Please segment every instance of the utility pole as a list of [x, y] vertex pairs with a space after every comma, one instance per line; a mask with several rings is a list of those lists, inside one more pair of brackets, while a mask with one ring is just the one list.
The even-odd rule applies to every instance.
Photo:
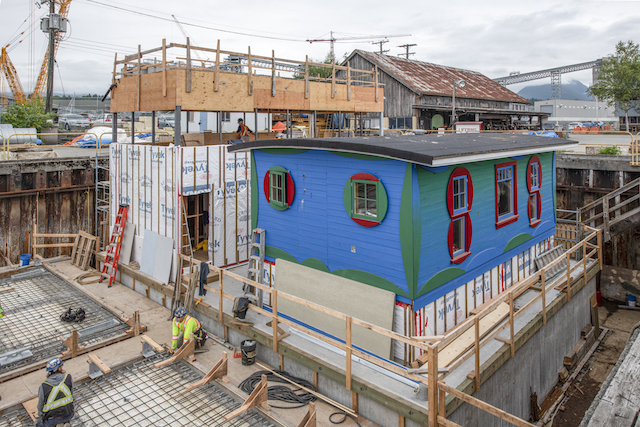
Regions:
[[53, 83], [54, 75], [55, 47], [56, 25], [52, 25], [53, 18], [55, 14], [55, 4], [54, 0], [49, 0], [49, 53], [47, 83], [46, 103], [45, 110], [46, 113], [50, 113], [52, 109]]
[[406, 55], [406, 59], [409, 59], [409, 56], [415, 54], [415, 52], [409, 52], [411, 46], [412, 47], [418, 45], [416, 44], [404, 44], [406, 45], [401, 45], [397, 47], [406, 48], [406, 52], [401, 54], [398, 54], [398, 56]]
[[386, 40], [381, 40], [376, 42], [372, 42], [373, 45], [379, 45], [379, 52], [376, 53], [380, 54], [384, 54], [390, 51], [388, 50], [383, 50], [383, 44], [387, 43], [389, 41], [385, 39]]

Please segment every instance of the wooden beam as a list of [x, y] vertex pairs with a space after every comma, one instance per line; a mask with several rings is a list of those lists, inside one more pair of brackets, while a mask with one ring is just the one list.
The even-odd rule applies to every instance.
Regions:
[[331, 92], [331, 96], [333, 100], [335, 98], [336, 90], [335, 92], [336, 84], [336, 62], [334, 57], [332, 60], [332, 68], [331, 85], [332, 83]]
[[[248, 50], [248, 62], [247, 71], [248, 71], [247, 75], [248, 81], [247, 79], [248, 89], [248, 95], [251, 96], [253, 95], [253, 75], [252, 62], [251, 49], [249, 45]], [[256, 123], [256, 127], [257, 129], [257, 125]]]
[[358, 411], [358, 396], [357, 392], [353, 391], [352, 392], [352, 409], [357, 415]]
[[107, 374], [111, 372], [111, 369], [96, 355], [92, 353], [89, 353], [88, 356], [87, 363], [89, 363], [93, 362], [103, 373], [103, 374]]
[[211, 382], [216, 379], [225, 377], [227, 375], [228, 365], [227, 352], [223, 351], [222, 357], [204, 377], [200, 380], [191, 384], [185, 386], [187, 391], [190, 391], [201, 386]]
[[272, 333], [273, 349], [274, 353], [278, 354], [278, 341], [279, 343], [278, 336], [278, 297], [277, 299], [278, 293], [276, 289], [272, 294], [272, 310], [273, 320], [271, 321]]
[[148, 344], [152, 347], [154, 351], [160, 353], [164, 352], [165, 349], [151, 338], [147, 335], [142, 334], [144, 335], [140, 335], [141, 340], [139, 341], [142, 343], [146, 342]]
[[77, 357], [79, 352], [80, 351], [85, 349], [85, 347], [80, 347], [78, 344], [78, 332], [76, 328], [72, 332], [71, 336], [65, 339], [61, 336], [60, 339], [68, 349], [68, 350], [62, 353], [64, 355], [69, 355], [73, 358]]
[[162, 82], [163, 86], [162, 89], [163, 97], [167, 97], [167, 53], [166, 38], [163, 38], [162, 43]]
[[309, 98], [309, 71], [309, 64], [308, 55], [306, 55], [305, 60], [305, 99]]
[[191, 339], [187, 344], [183, 344], [176, 352], [173, 356], [163, 361], [154, 364], [154, 368], [159, 368], [170, 364], [176, 361], [183, 359], [189, 358], [195, 354], [195, 339]]
[[140, 315], [138, 310], [136, 310], [131, 318], [127, 319], [124, 319], [126, 324], [130, 326], [130, 329], [126, 333], [134, 336], [138, 336], [142, 332], [147, 330], [146, 326], [141, 325], [140, 319]]
[[428, 377], [428, 407], [429, 427], [438, 427], [437, 421], [438, 411], [437, 399], [439, 394], [437, 393], [438, 387], [438, 346], [430, 346], [428, 353], [428, 366], [429, 370]]
[[218, 92], [219, 91], [220, 71], [220, 39], [217, 40], [216, 56], [214, 74], [214, 92]]
[[375, 101], [376, 103], [379, 102], [378, 85], [378, 74], [377, 65], [375, 65], [373, 69], [374, 83]]
[[186, 39], [187, 46], [186, 49], [187, 58], [186, 61], [186, 83], [185, 92], [187, 93], [191, 93], [192, 79], [191, 53], [190, 40], [188, 36]]
[[[541, 281], [541, 286], [540, 286], [542, 294], [542, 309], [543, 325], [546, 325], [547, 319], [546, 298], [546, 283], [545, 272], [543, 269], [540, 273]], [[585, 269], [585, 273], [586, 275], [586, 271]]]
[[16, 288], [12, 286], [10, 287], [0, 289], [0, 292], [4, 292], [13, 290]]
[[137, 72], [137, 98], [136, 103], [137, 107], [137, 111], [140, 111], [141, 85], [141, 59], [142, 55], [141, 50], [141, 45], [138, 45]]
[[514, 306], [513, 293], [509, 293], [509, 313], [510, 335], [510, 341], [511, 353], [511, 357], [515, 357], [515, 353], [514, 330]]
[[504, 411], [478, 399], [465, 393], [460, 391], [457, 389], [447, 385], [443, 382], [438, 382], [437, 385], [438, 388], [463, 401], [495, 416], [519, 427], [535, 427], [535, 425], [530, 423]]
[[[480, 330], [479, 324], [479, 320], [477, 315], [474, 320], [475, 332], [475, 343], [474, 347], [475, 357], [475, 371], [476, 373], [475, 378], [475, 382], [476, 392], [480, 387], [480, 345], [479, 334], [480, 336], [479, 328]], [[442, 415], [446, 415], [444, 412]]]
[[37, 411], [38, 397], [29, 400], [22, 403], [23, 406], [29, 416], [33, 422], [35, 422], [37, 418]]
[[447, 419], [443, 416], [440, 416], [440, 414], [437, 418], [439, 425], [443, 426], [444, 427], [462, 427], [462, 426], [454, 422]]
[[351, 72], [350, 61], [347, 61], [347, 100], [350, 101], [351, 101]]
[[251, 409], [257, 406], [266, 404], [268, 397], [267, 383], [267, 379], [266, 375], [261, 375], [261, 382], [257, 385], [253, 391], [246, 400], [239, 408], [232, 412], [228, 414], [224, 417], [226, 421], [228, 421], [240, 415], [245, 413]]
[[[349, 316], [347, 316], [346, 321], [346, 337], [345, 341], [346, 347], [346, 389], [351, 391], [352, 374], [351, 370], [352, 360], [352, 318]], [[354, 412], [358, 412], [355, 409]]]
[[276, 78], [275, 57], [275, 52], [276, 51], [272, 50], [272, 56], [271, 60], [272, 64], [272, 81], [271, 96], [274, 97], [276, 96]]
[[112, 84], [115, 84], [116, 82], [116, 74], [117, 68], [116, 70], [117, 64], [117, 53], [116, 51], [114, 59], [114, 63], [112, 77]]

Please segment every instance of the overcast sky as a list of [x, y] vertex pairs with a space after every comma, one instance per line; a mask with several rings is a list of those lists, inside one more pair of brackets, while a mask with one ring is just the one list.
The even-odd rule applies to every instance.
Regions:
[[[143, 50], [161, 46], [161, 41], [184, 43], [185, 38], [171, 15], [181, 21], [193, 44], [215, 48], [217, 39], [221, 40], [221, 49], [243, 52], [250, 46], [253, 54], [269, 56], [274, 48], [277, 57], [301, 60], [307, 55], [315, 59], [323, 59], [329, 50], [329, 43], [307, 43], [305, 39], [328, 38], [330, 30], [336, 32], [335, 37], [412, 34], [410, 37], [390, 37], [384, 49], [390, 49], [389, 55], [396, 55], [403, 50], [396, 46], [407, 43], [415, 44], [412, 59], [478, 71], [492, 78], [504, 76], [513, 71], [527, 72], [590, 61], [613, 53], [615, 45], [620, 40], [639, 42], [640, 1], [585, 1], [451, 0], [447, 1], [415, 0], [380, 1], [326, 0], [316, 2], [283, 0], [269, 2], [254, 0], [237, 1], [173, 0], [72, 0], [69, 13], [70, 31], [58, 50], [54, 92], [70, 94], [103, 93], [109, 88], [114, 56], [135, 53], [139, 43]], [[8, 49], [27, 93], [31, 93], [46, 48], [47, 38], [39, 29], [39, 19], [47, 13], [47, 3], [38, 9], [33, 0], [0, 0], [0, 44], [4, 46], [25, 31]], [[379, 38], [363, 41], [336, 42], [336, 52], [338, 59], [354, 49], [375, 50], [371, 42]], [[591, 82], [591, 70], [562, 75], [563, 83], [575, 79], [589, 86]], [[546, 79], [508, 87], [515, 92], [527, 84], [545, 84]], [[35, 22], [35, 29], [29, 37], [29, 22]], [[3, 75], [2, 91], [9, 91]]]

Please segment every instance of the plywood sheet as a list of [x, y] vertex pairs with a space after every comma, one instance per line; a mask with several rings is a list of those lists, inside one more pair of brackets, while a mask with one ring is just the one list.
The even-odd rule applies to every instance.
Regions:
[[183, 111], [212, 111], [245, 112], [254, 110], [253, 96], [248, 96], [248, 79], [247, 75], [232, 73], [220, 73], [219, 92], [214, 92], [214, 73], [205, 71], [192, 71], [191, 93], [186, 93], [186, 70], [175, 70], [176, 76], [176, 89], [177, 95], [176, 100], [177, 104], [182, 106]]
[[171, 270], [173, 247], [173, 239], [164, 236], [160, 236], [158, 233], [148, 230], [144, 230], [144, 236], [140, 266], [140, 271], [149, 275], [165, 283], [168, 283]]
[[122, 239], [120, 255], [119, 263], [127, 265], [130, 263], [132, 251], [136, 224], [128, 222], [125, 225], [124, 231]]
[[[395, 301], [395, 294], [391, 292], [294, 263], [277, 258], [276, 265], [276, 289], [390, 330], [392, 330]], [[277, 310], [343, 340], [346, 336], [345, 321], [303, 306], [280, 297]], [[352, 330], [353, 344], [381, 357], [389, 358], [391, 354], [391, 339], [366, 329], [354, 325]]]

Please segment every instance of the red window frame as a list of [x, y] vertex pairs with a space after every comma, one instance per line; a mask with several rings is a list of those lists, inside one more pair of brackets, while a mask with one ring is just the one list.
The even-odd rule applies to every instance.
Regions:
[[[500, 228], [517, 221], [519, 217], [518, 211], [517, 194], [517, 163], [515, 160], [510, 162], [501, 163], [495, 165], [495, 174], [494, 178], [495, 182], [495, 213], [496, 229]], [[498, 169], [506, 167], [510, 167], [513, 166], [513, 173], [512, 177], [513, 181], [513, 214], [510, 216], [501, 220], [499, 218], [498, 202], [499, 198], [498, 185]]]
[[[473, 185], [470, 174], [466, 168], [462, 167], [457, 167], [452, 173], [449, 180], [447, 190], [447, 207], [451, 219], [448, 234], [448, 247], [451, 258], [451, 263], [458, 264], [462, 263], [471, 253], [470, 248], [472, 237], [472, 224], [470, 214], [473, 198]], [[462, 176], [466, 177], [466, 210], [454, 212], [454, 205], [453, 184], [455, 179]], [[465, 244], [464, 251], [456, 254], [454, 249], [453, 234], [453, 222], [461, 218], [464, 220], [464, 240]]]
[[[527, 209], [529, 217], [530, 227], [536, 227], [541, 221], [541, 196], [540, 192], [542, 183], [542, 169], [540, 159], [535, 155], [531, 157], [527, 166], [527, 186], [529, 193], [530, 198], [532, 194], [536, 194], [537, 203], [536, 210], [536, 219], [532, 219], [532, 218], [529, 200], [527, 202]], [[532, 182], [531, 167], [534, 163], [538, 163], [538, 177], [537, 188], [534, 188], [534, 183]]]

